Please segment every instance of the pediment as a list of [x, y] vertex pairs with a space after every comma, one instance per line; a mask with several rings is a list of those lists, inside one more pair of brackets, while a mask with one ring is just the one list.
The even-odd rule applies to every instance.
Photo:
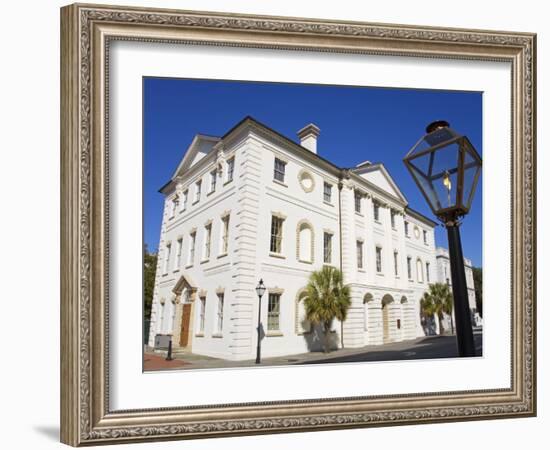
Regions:
[[407, 204], [407, 200], [395, 182], [386, 169], [382, 164], [372, 164], [367, 166], [359, 167], [352, 171], [369, 182], [390, 195], [395, 198], [397, 198]]
[[186, 151], [184, 155], [172, 177], [173, 179], [187, 171], [210, 153], [215, 145], [220, 141], [220, 138], [216, 137], [197, 134], [193, 139]]
[[186, 288], [191, 291], [193, 292], [197, 290], [197, 286], [196, 285], [190, 277], [186, 274], [187, 275], [181, 275], [177, 282], [172, 290], [172, 292], [178, 296], [180, 295], [182, 291]]

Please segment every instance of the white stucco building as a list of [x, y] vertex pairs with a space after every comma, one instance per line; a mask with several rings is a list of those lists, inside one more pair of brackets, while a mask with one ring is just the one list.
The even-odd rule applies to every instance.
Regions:
[[[452, 292], [451, 266], [450, 265], [449, 252], [446, 248], [438, 247], [436, 249], [437, 279], [438, 282], [447, 284]], [[467, 258], [464, 258], [464, 263], [469, 305], [474, 325], [480, 325], [481, 321], [477, 311], [476, 298], [474, 280], [471, 260]], [[445, 327], [450, 328], [450, 317], [445, 316]]]
[[[256, 349], [256, 332], [259, 302], [254, 289], [261, 277], [268, 289], [262, 299], [260, 315], [265, 335], [262, 341], [262, 357], [297, 354], [321, 348], [320, 331], [305, 322], [301, 297], [311, 272], [329, 264], [341, 269], [351, 289], [352, 303], [343, 327], [344, 345], [349, 348], [411, 339], [424, 334], [420, 321], [419, 300], [429, 284], [439, 278], [434, 237], [435, 222], [414, 211], [382, 164], [361, 163], [351, 170], [337, 167], [317, 153], [318, 128], [311, 124], [299, 130], [300, 145], [248, 116], [221, 137], [196, 135], [170, 180], [161, 190], [165, 197], [149, 339], [152, 347], [158, 334], [172, 334], [173, 345], [196, 353], [233, 360], [254, 359]], [[335, 347], [340, 346], [341, 325], [335, 322], [332, 341]]]

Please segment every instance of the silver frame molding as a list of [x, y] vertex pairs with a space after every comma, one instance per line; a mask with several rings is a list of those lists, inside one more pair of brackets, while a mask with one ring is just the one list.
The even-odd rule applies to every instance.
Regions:
[[[74, 446], [142, 441], [336, 429], [359, 427], [534, 416], [536, 412], [536, 182], [535, 133], [536, 35], [528, 33], [441, 28], [218, 13], [75, 4], [61, 9], [61, 399], [61, 441]], [[511, 233], [512, 253], [512, 324], [511, 387], [506, 389], [309, 400], [146, 410], [110, 411], [108, 392], [108, 233], [108, 116], [107, 103], [109, 42], [123, 40], [365, 54], [502, 61], [511, 63], [512, 135]]]

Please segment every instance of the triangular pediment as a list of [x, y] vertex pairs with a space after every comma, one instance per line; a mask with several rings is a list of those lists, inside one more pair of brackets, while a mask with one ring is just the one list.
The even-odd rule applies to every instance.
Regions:
[[370, 164], [353, 169], [353, 172], [360, 176], [383, 191], [386, 192], [393, 197], [398, 199], [407, 204], [407, 200], [393, 179], [389, 174], [384, 165], [379, 163], [380, 164]]
[[172, 290], [172, 292], [178, 296], [180, 295], [182, 291], [186, 288], [192, 292], [196, 291], [197, 290], [197, 286], [195, 284], [189, 276], [190, 275], [181, 275], [177, 282]]
[[173, 179], [184, 173], [209, 154], [213, 148], [220, 140], [220, 138], [216, 137], [197, 134], [193, 139], [172, 177]]

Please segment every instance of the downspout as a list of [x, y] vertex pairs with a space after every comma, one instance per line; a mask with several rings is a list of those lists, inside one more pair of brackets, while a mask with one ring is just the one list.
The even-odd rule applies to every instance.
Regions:
[[[339, 264], [340, 270], [343, 274], [342, 237], [342, 216], [341, 209], [342, 211], [341, 198], [341, 191], [343, 187], [342, 176], [341, 173], [338, 183], [338, 208], [339, 230]], [[341, 348], [344, 349], [344, 331], [343, 320], [341, 323]]]

